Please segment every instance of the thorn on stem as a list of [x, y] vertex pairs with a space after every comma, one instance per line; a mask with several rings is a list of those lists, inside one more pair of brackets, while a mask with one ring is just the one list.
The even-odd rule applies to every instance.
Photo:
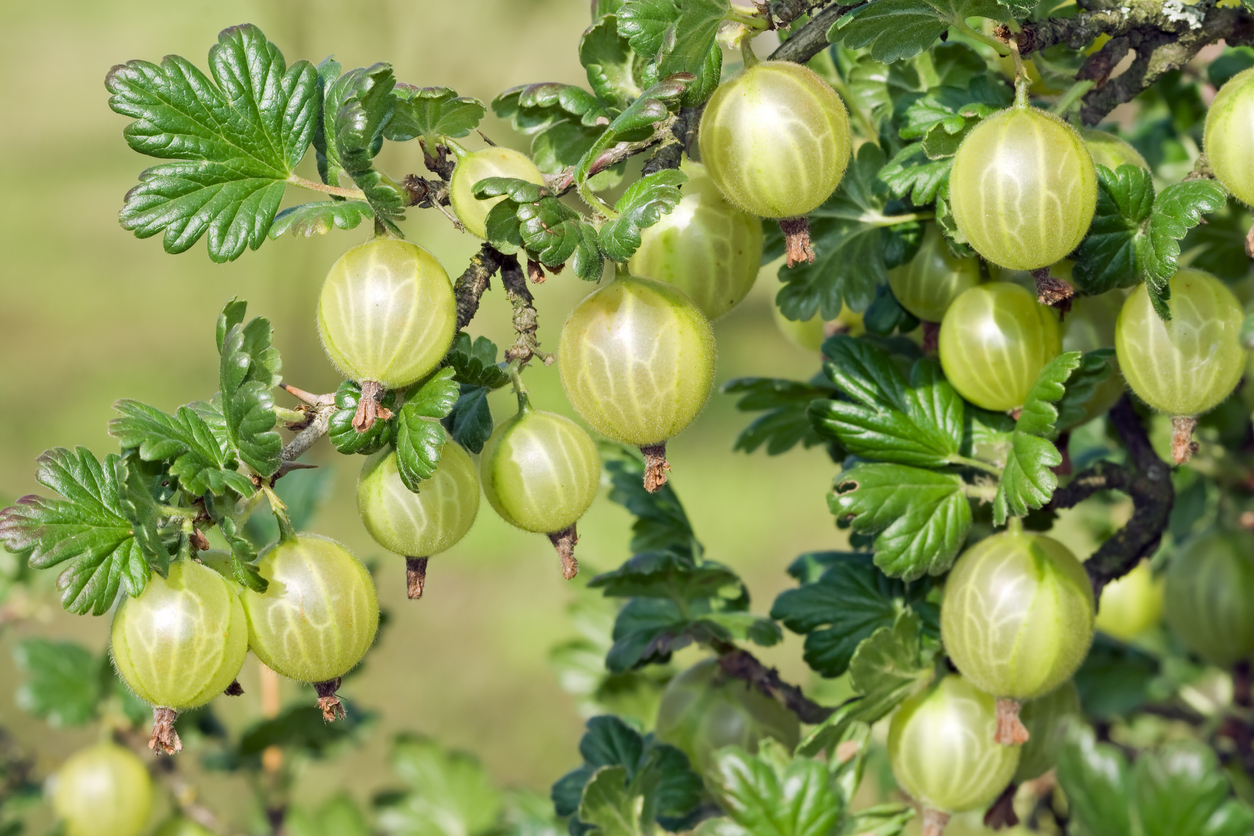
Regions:
[[429, 557], [406, 557], [407, 579], [407, 589], [408, 599], [417, 600], [421, 598], [424, 591], [427, 568]]
[[1171, 449], [1173, 459], [1176, 465], [1181, 465], [1187, 462], [1199, 448], [1198, 443], [1193, 440], [1193, 435], [1198, 423], [1197, 416], [1174, 416], [1172, 420], [1172, 431]]
[[561, 531], [549, 533], [548, 537], [559, 555], [563, 577], [568, 581], [573, 579], [577, 574], [579, 569], [577, 560], [574, 556], [574, 548], [578, 541], [578, 536], [575, 523]]
[[1022, 745], [1029, 740], [1030, 734], [1019, 718], [1021, 704], [1016, 700], [1005, 698], [998, 698], [996, 702], [996, 717], [997, 725], [994, 741], [1003, 745]]
[[812, 245], [810, 235], [810, 227], [807, 216], [779, 220], [778, 224], [785, 237], [787, 260], [787, 266], [792, 267], [801, 262], [813, 263], [816, 257]]
[[233, 680], [224, 691], [224, 695], [229, 696], [242, 696], [245, 692], [238, 680]]
[[654, 493], [668, 482], [667, 472], [672, 468], [666, 458], [666, 446], [663, 442], [655, 445], [649, 445], [639, 447], [645, 458], [644, 486], [648, 492]]
[[346, 711], [336, 693], [341, 683], [341, 677], [336, 677], [335, 679], [322, 682], [314, 683], [315, 690], [318, 696], [318, 705], [322, 712], [325, 721], [332, 722], [337, 719], [343, 719], [346, 715]]
[[154, 722], [148, 747], [155, 752], [173, 755], [182, 751], [182, 744], [174, 725], [178, 715], [176, 711], [170, 708], [154, 707], [153, 712]]
[[392, 416], [392, 411], [381, 405], [380, 399], [386, 391], [385, 387], [377, 381], [362, 381], [358, 407], [352, 423], [353, 428], [359, 433], [367, 432], [374, 424], [376, 420], [389, 420]]

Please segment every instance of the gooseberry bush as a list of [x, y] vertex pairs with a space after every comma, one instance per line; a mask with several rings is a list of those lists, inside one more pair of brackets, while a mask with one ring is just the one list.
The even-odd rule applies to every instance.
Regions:
[[[0, 511], [0, 601], [39, 595], [39, 570], [54, 569], [65, 610], [113, 618], [108, 656], [32, 634], [16, 644], [22, 706], [56, 726], [99, 723], [106, 739], [55, 769], [47, 794], [67, 834], [138, 836], [163, 791], [175, 812], [162, 833], [233, 832], [232, 817], [197, 797], [181, 761], [245, 775], [257, 793], [255, 833], [532, 834], [818, 836], [1021, 827], [1019, 832], [1223, 836], [1254, 834], [1254, 363], [1254, 231], [1254, 4], [1242, 2], [831, 0], [592, 0], [590, 27], [570, 37], [588, 84], [522, 83], [485, 102], [398, 78], [387, 62], [360, 68], [290, 59], [254, 25], [223, 30], [203, 67], [179, 56], [117, 64], [105, 81], [129, 147], [158, 161], [119, 187], [122, 229], [247, 272], [249, 252], [280, 236], [338, 236], [345, 244], [317, 295], [316, 331], [343, 384], [314, 394], [285, 379], [270, 322], [227, 300], [213, 328], [220, 372], [202, 400], [178, 407], [117, 400], [113, 453], [61, 446], [38, 457], [37, 480], [47, 489]], [[392, 766], [408, 787], [374, 800], [292, 798], [296, 769], [368, 739], [371, 694], [340, 699], [384, 625], [375, 583], [405, 584], [409, 599], [441, 594], [437, 576], [481, 514], [480, 490], [496, 515], [553, 543], [564, 579], [578, 577], [578, 522], [602, 491], [634, 515], [630, 560], [570, 587], [577, 611], [614, 608], [553, 654], [590, 720], [549, 800], [497, 790], [474, 759], [411, 735], [394, 740]], [[747, 480], [757, 453], [818, 456], [832, 469], [830, 550], [770, 557], [796, 582], [762, 613], [738, 573], [706, 552], [679, 496], [708, 477], [670, 471], [666, 448], [698, 432], [707, 401], [731, 396], [751, 418], [734, 444]], [[715, 321], [776, 280], [774, 313], [812, 352], [810, 379], [736, 378], [717, 386]], [[342, 544], [313, 532], [319, 480], [288, 477], [322, 443], [359, 468], [356, 503], [364, 529], [394, 560], [368, 567]], [[249, 651], [274, 674], [312, 684], [316, 697], [229, 733], [212, 706], [234, 694]], [[467, 266], [450, 271], [407, 232], [408, 216], [425, 209], [483, 242]], [[16, 802], [0, 813], [2, 836], [21, 832], [43, 778], [0, 749], [0, 789]], [[503, 349], [476, 331], [475, 316], [495, 277], [511, 307], [515, 341]], [[586, 281], [587, 296], [569, 312], [538, 311], [529, 284]], [[527, 390], [528, 370], [555, 362], [575, 422]], [[797, 634], [810, 680], [792, 683], [757, 656]], [[380, 153], [393, 144], [414, 151], [423, 172], [383, 171]], [[476, 133], [490, 106], [519, 136]], [[494, 416], [487, 394], [512, 386], [518, 409]], [[696, 648], [701, 660], [679, 672], [674, 654]], [[296, 173], [312, 155], [318, 180]]]

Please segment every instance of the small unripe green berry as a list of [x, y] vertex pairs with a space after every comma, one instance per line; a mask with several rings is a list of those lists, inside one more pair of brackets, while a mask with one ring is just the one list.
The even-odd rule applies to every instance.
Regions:
[[469, 232], [480, 238], [487, 238], [486, 218], [491, 209], [504, 199], [504, 195], [479, 200], [473, 196], [473, 186], [480, 181], [492, 177], [506, 177], [524, 180], [539, 185], [545, 185], [544, 177], [536, 165], [525, 154], [509, 148], [498, 146], [483, 149], [467, 154], [457, 161], [450, 181], [449, 194], [451, 205], [457, 217]]

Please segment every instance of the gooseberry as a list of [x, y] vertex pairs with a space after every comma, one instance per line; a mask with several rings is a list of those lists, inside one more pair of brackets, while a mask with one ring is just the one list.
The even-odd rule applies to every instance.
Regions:
[[1111, 133], [1093, 129], [1081, 128], [1080, 133], [1092, 157], [1094, 163], [1102, 165], [1114, 171], [1122, 165], [1132, 165], [1148, 171], [1149, 167], [1142, 155], [1130, 143]]
[[233, 682], [241, 669], [248, 649], [248, 625], [234, 584], [209, 567], [185, 558], [171, 564], [166, 578], [154, 573], [140, 596], [125, 599], [115, 613], [111, 630], [111, 657], [120, 677], [138, 696], [155, 707], [182, 711], [202, 706], [221, 693]]
[[836, 189], [848, 163], [852, 145], [847, 110], [837, 93], [817, 74], [801, 64], [784, 61], [763, 61], [745, 70], [743, 74], [719, 86], [705, 106], [699, 129], [699, 152], [712, 180], [731, 203], [756, 216], [777, 219], [801, 217], [821, 205]]
[[1249, 68], [1232, 77], [1220, 88], [1209, 109], [1205, 123], [1204, 150], [1215, 178], [1243, 203], [1254, 206], [1254, 68]]
[[240, 595], [248, 622], [249, 646], [261, 661], [281, 675], [303, 682], [320, 683], [332, 681], [355, 667], [374, 640], [380, 613], [374, 583], [365, 566], [345, 547], [332, 539], [304, 532], [269, 546], [261, 555], [256, 569], [269, 585], [263, 594], [246, 588]]
[[790, 751], [798, 744], [801, 728], [797, 716], [776, 701], [756, 690], [751, 684], [722, 673], [717, 659], [706, 659], [682, 672], [669, 682], [659, 704], [656, 726], [657, 739], [683, 750], [694, 766], [705, 772], [712, 767], [715, 753], [721, 748], [736, 745], [754, 754], [763, 739], [770, 737], [780, 742]]
[[965, 399], [983, 408], [996, 411], [1007, 411], [1023, 405], [1041, 370], [1061, 352], [1060, 328], [1053, 310], [1039, 304], [1032, 293], [1019, 285], [999, 282], [980, 285], [966, 290], [951, 304], [942, 321], [939, 338], [939, 356], [946, 378]]
[[[996, 745], [994, 735], [997, 719], [994, 699], [961, 676], [947, 675], [933, 688], [905, 700], [894, 715], [889, 726], [888, 751], [892, 771], [900, 787], [922, 804], [925, 810], [925, 832], [937, 833], [949, 814], [974, 810], [987, 806], [1008, 786], [1020, 760], [1020, 748]], [[927, 830], [930, 819], [933, 829]]]
[[1028, 741], [1021, 747], [1019, 764], [1013, 780], [1018, 784], [1039, 777], [1056, 765], [1058, 753], [1065, 739], [1068, 718], [1081, 716], [1081, 707], [1079, 691], [1073, 682], [1068, 681], [1049, 693], [1025, 703], [1020, 710], [1020, 719], [1030, 734]]
[[937, 226], [928, 224], [918, 252], [909, 262], [889, 271], [888, 283], [898, 302], [913, 315], [923, 321], [939, 323], [954, 300], [962, 293], [980, 283], [981, 275], [979, 260], [973, 257], [965, 258], [955, 256], [950, 252]]
[[[646, 448], [658, 447], [689, 425], [702, 410], [713, 386], [715, 367], [715, 346], [712, 329], [702, 313], [681, 290], [661, 281], [623, 276], [589, 295], [572, 311], [561, 333], [558, 354], [562, 385], [568, 399], [580, 417], [601, 434], [613, 440]], [[665, 480], [659, 473], [654, 488]]]
[[[1071, 298], [1071, 308], [1062, 324], [1061, 346], [1063, 352], [1080, 351], [1085, 353], [1101, 349], [1113, 349], [1116, 322], [1124, 300], [1122, 293], [1116, 290], [1094, 296], [1079, 296]], [[1123, 395], [1125, 384], [1116, 358], [1111, 358], [1114, 367], [1109, 376], [1098, 385], [1083, 406], [1083, 417], [1074, 424], [1079, 425], [1108, 412]], [[1051, 274], [1065, 280], [1070, 279], [1071, 262], [1064, 260], [1065, 269], [1059, 269], [1059, 265], [1050, 266]]]
[[1164, 583], [1162, 578], [1155, 578], [1147, 561], [1142, 561], [1128, 574], [1110, 582], [1104, 587], [1099, 600], [1096, 621], [1096, 629], [1128, 643], [1160, 622], [1164, 607]]
[[450, 347], [457, 328], [456, 302], [448, 275], [431, 254], [412, 243], [388, 238], [377, 238], [348, 250], [332, 267], [320, 292], [317, 321], [318, 331], [331, 362], [343, 375], [357, 382], [375, 382], [391, 390], [414, 383], [435, 369]]
[[153, 792], [151, 778], [143, 762], [129, 750], [112, 743], [102, 743], [78, 751], [65, 761], [56, 775], [52, 791], [52, 805], [58, 817], [64, 821], [66, 836], [137, 836], [144, 830], [152, 805]]
[[1181, 268], [1169, 281], [1171, 320], [1164, 322], [1153, 309], [1146, 285], [1139, 285], [1124, 302], [1116, 324], [1115, 347], [1123, 374], [1134, 393], [1154, 409], [1172, 416], [1194, 416], [1214, 408], [1233, 391], [1241, 376], [1248, 358], [1237, 337], [1245, 315], [1236, 297], [1221, 281], [1202, 271]]
[[681, 288], [711, 321], [723, 316], [743, 300], [758, 276], [763, 248], [763, 235], [761, 221], [737, 208], [727, 201], [699, 163], [686, 160], [680, 166], [690, 179], [682, 186], [682, 199], [671, 212], [641, 232], [641, 244], [627, 264], [632, 275], [664, 281]]
[[493, 177], [505, 177], [519, 179], [539, 185], [545, 185], [544, 176], [533, 162], [525, 154], [509, 148], [497, 146], [483, 149], [467, 154], [458, 160], [451, 176], [449, 187], [449, 196], [452, 208], [458, 219], [468, 231], [480, 238], [487, 238], [485, 221], [489, 212], [504, 196], [476, 199], [472, 191], [475, 184], [482, 180]]
[[1254, 533], [1242, 530], [1213, 529], [1187, 540], [1172, 556], [1165, 575], [1165, 616], [1168, 624], [1190, 650], [1212, 664], [1225, 668], [1254, 655]]
[[[959, 557], [947, 578], [941, 608], [941, 636], [948, 656], [960, 672], [978, 688], [1004, 700], [1028, 700], [1050, 692], [1072, 676], [1086, 657], [1094, 635], [1094, 597], [1091, 583], [1082, 565], [1062, 543], [1043, 535], [1023, 531], [1020, 525], [982, 540]], [[1004, 725], [999, 728], [999, 741], [1008, 742], [1021, 730], [1015, 722], [1012, 704], [1002, 710]]]
[[973, 248], [984, 258], [1009, 269], [1032, 270], [1048, 266], [1068, 255], [1084, 239], [1096, 211], [1097, 179], [1093, 161], [1078, 132], [1059, 117], [1031, 107], [1016, 105], [983, 120], [964, 138], [954, 158], [950, 179], [950, 204], [957, 227]]

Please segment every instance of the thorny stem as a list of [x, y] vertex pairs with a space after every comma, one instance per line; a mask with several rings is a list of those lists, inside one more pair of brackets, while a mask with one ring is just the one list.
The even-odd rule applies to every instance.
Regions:
[[830, 5], [811, 17], [806, 24], [791, 34], [787, 40], [769, 56], [769, 60], [784, 60], [805, 63], [830, 45], [827, 36], [827, 31], [838, 19], [851, 10], [864, 4], [857, 2], [848, 5], [838, 4]]
[[407, 595], [410, 600], [417, 600], [421, 598], [424, 591], [429, 557], [418, 557], [408, 556], [406, 560], [407, 588]]
[[534, 304], [534, 299], [528, 286], [525, 274], [516, 257], [509, 256], [502, 261], [500, 270], [502, 284], [513, 309], [513, 322], [516, 338], [514, 345], [505, 352], [506, 360], [517, 360], [524, 365], [534, 356], [546, 365], [551, 365], [556, 358], [551, 354], [540, 351], [537, 337], [538, 325], [538, 317]]
[[364, 192], [358, 189], [337, 187], [306, 179], [292, 173], [287, 179], [286, 183], [314, 191], [348, 199], [365, 200], [366, 196]]
[[1104, 490], [1119, 490], [1129, 495], [1133, 501], [1134, 511], [1127, 524], [1107, 540], [1084, 564], [1097, 598], [1107, 583], [1128, 573], [1144, 558], [1150, 556], [1156, 550], [1167, 527], [1175, 496], [1169, 468], [1154, 451], [1145, 430], [1130, 401], [1125, 395], [1111, 410], [1110, 419], [1116, 433], [1123, 441], [1128, 453], [1128, 466], [1102, 461], [1076, 475], [1067, 485], [1057, 490], [1047, 509], [1071, 508], [1094, 494]]
[[[335, 410], [335, 395], [331, 393], [319, 395], [313, 395], [286, 384], [281, 384], [284, 389], [310, 406], [312, 411], [304, 410], [310, 422], [294, 436], [282, 449], [281, 458], [285, 464], [293, 463], [312, 447], [328, 431], [330, 418]], [[280, 474], [285, 471], [281, 467]]]
[[465, 329], [478, 311], [481, 295], [490, 288], [490, 278], [501, 269], [507, 257], [485, 242], [478, 252], [471, 259], [466, 271], [456, 280], [454, 288], [457, 307], [457, 330]]
[[578, 563], [574, 555], [574, 548], [578, 541], [578, 536], [575, 523], [569, 527], [561, 531], [548, 534], [550, 540], [558, 554], [561, 562], [561, 568], [564, 579], [571, 580], [578, 574]]

